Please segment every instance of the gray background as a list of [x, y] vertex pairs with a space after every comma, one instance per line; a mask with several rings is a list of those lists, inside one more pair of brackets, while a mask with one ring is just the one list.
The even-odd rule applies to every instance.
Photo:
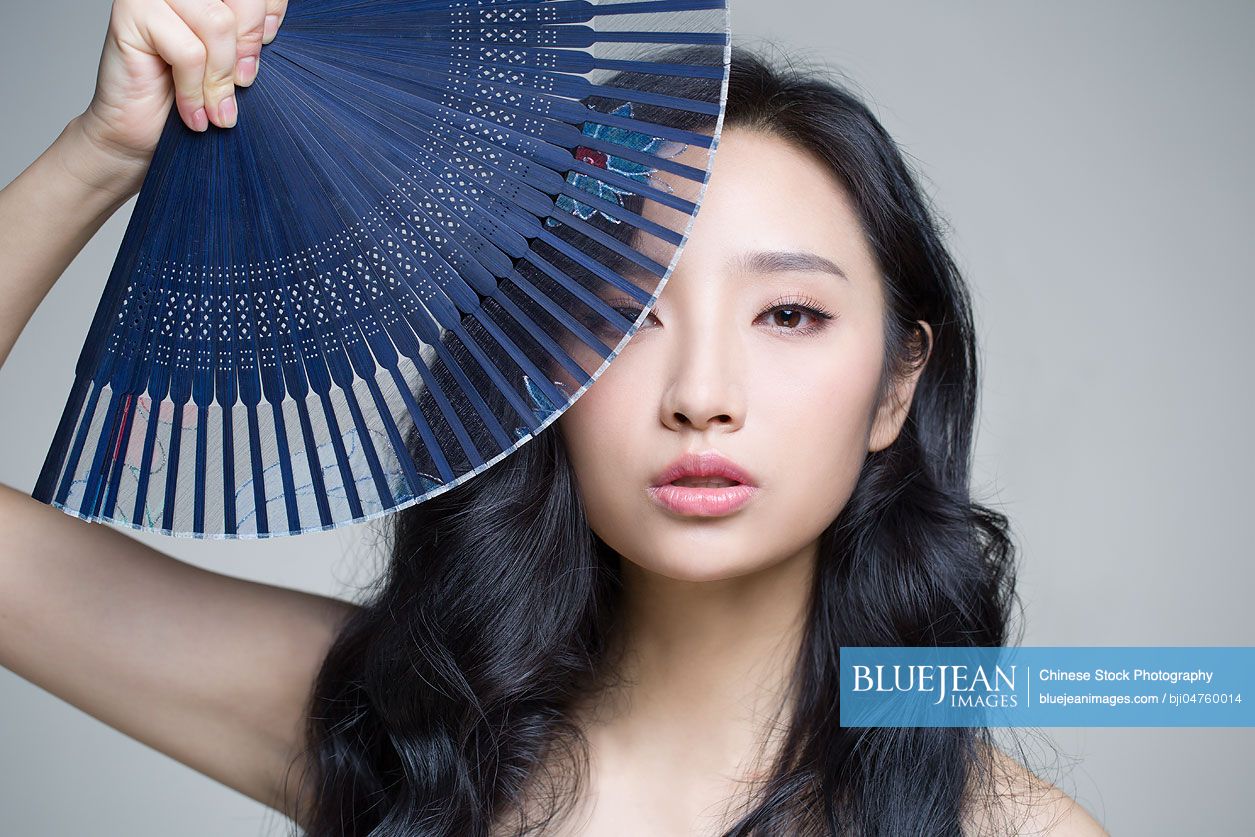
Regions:
[[[974, 289], [985, 373], [975, 481], [981, 498], [1010, 515], [1021, 550], [1021, 576], [1029, 645], [1255, 645], [1248, 606], [1253, 579], [1250, 542], [1250, 312], [1255, 308], [1252, 159], [1255, 3], [838, 1], [830, 0], [732, 0], [734, 31], [742, 42], [774, 41], [779, 52], [841, 66], [917, 165], [952, 230], [952, 246]], [[19, 835], [210, 835], [278, 833], [279, 816], [115, 731], [4, 670], [0, 672], [0, 833]], [[1056, 729], [1038, 744], [1036, 767], [1083, 802], [1114, 834], [1249, 834], [1250, 787], [1255, 786], [1255, 730], [1158, 729]], [[0, 182], [15, 177], [88, 102], [109, 8], [104, 0], [6, 1], [0, 13], [0, 79], [4, 79]], [[71, 382], [73, 366], [130, 212], [129, 205], [106, 225], [50, 293], [0, 373], [0, 482], [32, 488]], [[357, 527], [290, 540], [214, 543], [143, 537], [145, 542], [217, 571], [329, 594], [365, 578], [378, 563], [377, 529]]]

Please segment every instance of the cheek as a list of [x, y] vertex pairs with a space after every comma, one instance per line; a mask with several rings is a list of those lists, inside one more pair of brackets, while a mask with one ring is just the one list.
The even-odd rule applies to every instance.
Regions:
[[629, 479], [634, 476], [640, 464], [642, 446], [646, 444], [652, 414], [648, 412], [650, 400], [640, 384], [641, 378], [632, 369], [629, 353], [625, 350], [602, 375], [555, 423], [562, 435], [590, 525], [609, 542], [614, 537], [611, 531], [603, 531], [607, 526], [614, 527]]
[[781, 375], [779, 368], [764, 370], [759, 379], [764, 382], [754, 398], [751, 410], [760, 424], [760, 437], [770, 449], [762, 452], [772, 463], [771, 472], [777, 481], [772, 490], [774, 508], [793, 515], [800, 530], [823, 529], [838, 514], [851, 494], [867, 454], [880, 370], [880, 355], [861, 344], [834, 349], [830, 346], [799, 363], [791, 365], [792, 374]]

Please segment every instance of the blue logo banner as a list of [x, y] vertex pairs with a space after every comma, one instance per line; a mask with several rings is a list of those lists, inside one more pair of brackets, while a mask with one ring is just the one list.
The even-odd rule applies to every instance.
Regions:
[[1255, 727], [1255, 647], [1034, 647], [962, 648], [912, 647], [841, 647], [840, 652], [841, 675], [840, 724], [846, 727]]

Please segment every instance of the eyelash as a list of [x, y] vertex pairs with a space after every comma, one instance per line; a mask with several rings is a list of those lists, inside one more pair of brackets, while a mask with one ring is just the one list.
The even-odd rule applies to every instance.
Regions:
[[800, 326], [795, 328], [777, 327], [782, 331], [788, 331], [806, 334], [822, 329], [827, 321], [831, 320], [836, 316], [822, 306], [819, 302], [808, 297], [783, 297], [775, 300], [759, 313], [759, 317], [780, 310], [793, 310], [805, 312], [815, 318], [817, 322], [809, 326]]
[[[813, 317], [817, 321], [808, 326], [789, 327], [773, 326], [773, 330], [801, 334], [809, 334], [823, 328], [827, 321], [834, 319], [836, 315], [825, 308], [817, 301], [809, 297], [794, 297], [790, 296], [777, 298], [760, 311], [755, 319], [781, 310], [801, 311]], [[630, 305], [615, 305], [611, 305], [630, 321], [635, 321], [643, 309]]]

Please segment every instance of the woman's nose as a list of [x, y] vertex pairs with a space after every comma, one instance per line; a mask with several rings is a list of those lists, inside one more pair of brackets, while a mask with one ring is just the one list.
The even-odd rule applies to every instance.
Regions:
[[665, 385], [660, 404], [660, 417], [663, 424], [674, 431], [687, 427], [702, 432], [713, 425], [730, 430], [738, 429], [745, 421], [745, 373], [742, 349], [733, 330], [719, 325], [694, 323], [684, 334], [668, 342], [665, 366]]

